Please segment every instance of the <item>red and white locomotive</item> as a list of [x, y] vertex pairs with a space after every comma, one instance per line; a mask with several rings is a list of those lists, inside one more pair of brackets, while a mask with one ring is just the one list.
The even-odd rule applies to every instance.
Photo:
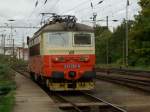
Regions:
[[49, 24], [45, 24], [42, 28], [37, 31], [32, 38], [27, 38], [27, 42], [29, 47], [29, 65], [28, 67], [31, 75], [34, 80], [39, 81], [46, 84], [46, 85], [50, 90], [55, 91], [81, 90], [90, 90], [94, 88], [95, 86], [94, 79], [96, 75], [94, 70], [95, 62], [95, 39], [92, 27], [82, 24], [76, 23], [75, 17], [73, 16], [65, 16], [61, 17], [56, 16], [58, 17], [54, 17], [53, 21], [49, 22]]

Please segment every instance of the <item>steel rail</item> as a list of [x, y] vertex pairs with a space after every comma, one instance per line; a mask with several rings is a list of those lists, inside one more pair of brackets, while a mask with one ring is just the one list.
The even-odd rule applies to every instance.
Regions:
[[109, 68], [96, 68], [96, 72], [109, 73], [109, 74], [114, 73], [119, 73], [120, 75], [124, 74], [125, 75], [131, 75], [135, 76], [142, 77], [150, 78], [150, 71], [146, 71], [134, 70], [121, 69]]
[[116, 73], [122, 75], [130, 75], [138, 77], [146, 78], [150, 78], [150, 74], [149, 73], [145, 73], [139, 72], [138, 74], [138, 72], [124, 71], [119, 71], [115, 70], [117, 71], [112, 71], [112, 73]]
[[[29, 79], [31, 79], [30, 75], [29, 75], [29, 72], [26, 71], [26, 70], [23, 70], [23, 69], [17, 69], [12, 67], [12, 70], [14, 70], [16, 73], [19, 73], [21, 75]], [[27, 75], [28, 74], [28, 75]]]
[[113, 107], [116, 111], [121, 112], [128, 112], [126, 110], [122, 108], [117, 105], [110, 103], [102, 99], [92, 95], [88, 93], [82, 92], [81, 91], [82, 94], [87, 96], [93, 99], [97, 100], [106, 104], [111, 107]]
[[138, 85], [150, 86], [150, 80], [144, 79], [137, 79], [137, 77], [130, 77], [118, 75], [104, 75], [100, 74], [102, 75], [97, 75], [97, 78], [103, 77], [110, 78], [114, 79], [119, 80], [129, 81], [133, 83], [140, 84]]
[[125, 75], [126, 76], [121, 76], [120, 74], [118, 75], [119, 74], [113, 75], [99, 74], [98, 74], [96, 78], [98, 79], [103, 78], [107, 78], [111, 79], [116, 80], [126, 81], [127, 83], [127, 81], [135, 84], [147, 86], [150, 86], [150, 82], [149, 78], [145, 79], [147, 78], [143, 79], [136, 79], [139, 77], [132, 77], [134, 76], [130, 77], [129, 75], [129, 77]]
[[149, 83], [145, 83], [144, 85], [144, 82], [136, 81], [138, 80], [131, 79], [117, 78], [109, 76], [99, 76], [101, 75], [97, 76], [97, 78], [95, 79], [102, 80], [103, 80], [118, 84], [129, 87], [140, 90], [147, 92], [150, 92], [149, 85], [150, 87], [150, 85], [147, 84]]
[[76, 104], [68, 100], [61, 95], [59, 94], [55, 94], [55, 95], [63, 100], [68, 103], [71, 104], [74, 109], [78, 112], [82, 112], [83, 111], [79, 108], [78, 107]]

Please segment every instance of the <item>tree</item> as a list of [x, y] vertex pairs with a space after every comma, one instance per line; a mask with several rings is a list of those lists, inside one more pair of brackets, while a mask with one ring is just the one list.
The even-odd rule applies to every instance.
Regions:
[[106, 28], [108, 27], [97, 26], [95, 29], [96, 44], [96, 58], [97, 56], [96, 61], [97, 63], [106, 64], [107, 60], [106, 53], [106, 46], [107, 42], [111, 36], [112, 33]]
[[[126, 31], [125, 33], [126, 29], [125, 26], [126, 24], [125, 19], [121, 24], [121, 25], [116, 28], [112, 34], [110, 40], [110, 47], [109, 47], [111, 52], [110, 53], [111, 58], [113, 63], [122, 64], [123, 64], [125, 56], [125, 41], [126, 33], [125, 35]], [[133, 21], [129, 21], [128, 24], [129, 30], [130, 30], [133, 23]]]
[[135, 65], [150, 66], [150, 0], [142, 0], [139, 2], [139, 6], [140, 5], [142, 9], [138, 16], [135, 16], [135, 21], [132, 28], [130, 32], [130, 41], [129, 39], [130, 45], [130, 63], [131, 65]]

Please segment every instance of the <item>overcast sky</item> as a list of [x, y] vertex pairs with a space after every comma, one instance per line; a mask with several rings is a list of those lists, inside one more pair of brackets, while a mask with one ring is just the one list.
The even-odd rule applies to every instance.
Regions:
[[[123, 19], [125, 18], [125, 14], [126, 0], [104, 0], [104, 2], [98, 5], [98, 2], [102, 0], [47, 0], [47, 2], [44, 6], [44, 0], [38, 0], [38, 4], [35, 8], [35, 4], [37, 0], [0, 0], [0, 26], [5, 25], [5, 23], [11, 24], [15, 26], [38, 26], [40, 22], [41, 18], [40, 13], [45, 12], [54, 12], [60, 14], [67, 14], [76, 15], [76, 18], [77, 16], [79, 22], [82, 22], [86, 24], [89, 24], [89, 22], [84, 22], [85, 20], [89, 20], [89, 19], [92, 15], [92, 11], [90, 1], [92, 1], [94, 7], [94, 11], [97, 12], [97, 19], [105, 19], [107, 15], [108, 17], [109, 15], [109, 27], [111, 28], [115, 27], [120, 24]], [[21, 41], [23, 37], [25, 37], [28, 35], [32, 35], [35, 31], [36, 30], [26, 29], [22, 30], [18, 29], [13, 29], [14, 37], [16, 39]], [[130, 0], [129, 11], [129, 19], [134, 19], [134, 15], [137, 15], [140, 10], [140, 8], [137, 3], [140, 0]], [[6, 30], [4, 33], [3, 29], [0, 29], [0, 34], [5, 33], [9, 34], [10, 30], [11, 29], [5, 29]], [[106, 25], [106, 24], [105, 20], [104, 22], [98, 22], [98, 24], [102, 25]], [[113, 18], [119, 20], [119, 22], [112, 22]], [[14, 19], [15, 21], [13, 22], [7, 21], [10, 19]]]

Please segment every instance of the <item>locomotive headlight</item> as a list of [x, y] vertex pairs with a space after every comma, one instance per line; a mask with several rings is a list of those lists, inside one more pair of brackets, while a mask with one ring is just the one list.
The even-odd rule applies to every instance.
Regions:
[[60, 60], [59, 59], [57, 56], [55, 59], [56, 62]]
[[80, 57], [80, 61], [85, 62], [89, 61], [89, 57]]
[[58, 62], [64, 62], [65, 60], [65, 58], [63, 57], [55, 57], [53, 60], [53, 61]]

